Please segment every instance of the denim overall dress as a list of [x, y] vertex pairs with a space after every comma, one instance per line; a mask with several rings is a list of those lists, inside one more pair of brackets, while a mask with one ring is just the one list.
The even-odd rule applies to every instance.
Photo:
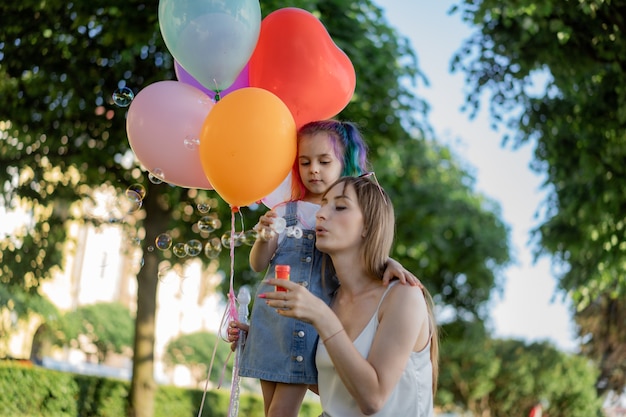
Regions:
[[[313, 326], [296, 319], [279, 315], [274, 308], [268, 306], [263, 299], [255, 297], [250, 319], [250, 327], [240, 364], [240, 376], [256, 378], [268, 381], [293, 384], [317, 384], [317, 372], [315, 364], [315, 355], [318, 335]], [[322, 253], [315, 248], [315, 230], [304, 230], [301, 238], [285, 236], [279, 244], [269, 266], [266, 277], [274, 277], [275, 265], [290, 265], [290, 280], [307, 288], [310, 292], [324, 300], [328, 304], [337, 286], [335, 277], [330, 278], [330, 270], [324, 274], [326, 283], [322, 284]], [[288, 202], [285, 217], [287, 227], [297, 225], [297, 202]], [[275, 291], [275, 287], [260, 282], [256, 294]], [[329, 258], [325, 263], [330, 264]]]

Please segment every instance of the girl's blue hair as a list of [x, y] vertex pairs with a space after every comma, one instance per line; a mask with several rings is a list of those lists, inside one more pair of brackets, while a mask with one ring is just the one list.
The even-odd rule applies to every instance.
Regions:
[[[342, 163], [343, 170], [341, 176], [358, 176], [364, 173], [368, 172], [368, 167], [367, 154], [368, 148], [359, 130], [355, 124], [351, 122], [344, 122], [333, 119], [309, 122], [301, 127], [298, 132], [298, 146], [300, 139], [304, 136], [313, 135], [317, 133], [323, 132], [327, 133], [331, 141], [336, 156]], [[292, 168], [292, 200], [300, 200], [305, 196], [306, 190], [299, 174], [299, 162], [297, 157]]]

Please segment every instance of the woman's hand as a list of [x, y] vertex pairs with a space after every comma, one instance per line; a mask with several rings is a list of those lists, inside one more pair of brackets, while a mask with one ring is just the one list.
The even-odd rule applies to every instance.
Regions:
[[267, 292], [259, 295], [260, 298], [264, 298], [269, 306], [276, 309], [277, 313], [281, 315], [298, 319], [312, 324], [324, 314], [328, 312], [333, 313], [323, 300], [310, 293], [307, 289], [300, 285], [289, 281], [274, 279], [269, 279], [265, 281], [268, 285], [280, 286], [288, 290], [284, 292]]

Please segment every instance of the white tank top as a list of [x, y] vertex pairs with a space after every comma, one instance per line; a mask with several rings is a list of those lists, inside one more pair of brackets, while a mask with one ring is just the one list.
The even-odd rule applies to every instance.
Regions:
[[[406, 367], [397, 385], [382, 409], [371, 416], [378, 417], [434, 417], [432, 386], [432, 365], [430, 359], [430, 342], [421, 352], [412, 352]], [[319, 340], [316, 355], [316, 364], [318, 371], [318, 378], [319, 394], [325, 417], [356, 417], [364, 416], [356, 403], [335, 371], [333, 364], [323, 343]], [[393, 282], [385, 291], [373, 316], [361, 333], [352, 343], [363, 357], [367, 358], [379, 323], [378, 316], [380, 305], [389, 290], [397, 282]]]

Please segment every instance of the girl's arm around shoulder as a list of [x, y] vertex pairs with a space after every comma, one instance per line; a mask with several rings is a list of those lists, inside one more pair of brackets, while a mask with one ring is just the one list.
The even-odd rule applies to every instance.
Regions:
[[423, 289], [423, 286], [419, 279], [410, 271], [405, 268], [396, 260], [392, 258], [388, 258], [386, 268], [383, 274], [383, 284], [388, 285], [396, 277], [401, 283], [406, 285], [417, 286]]

